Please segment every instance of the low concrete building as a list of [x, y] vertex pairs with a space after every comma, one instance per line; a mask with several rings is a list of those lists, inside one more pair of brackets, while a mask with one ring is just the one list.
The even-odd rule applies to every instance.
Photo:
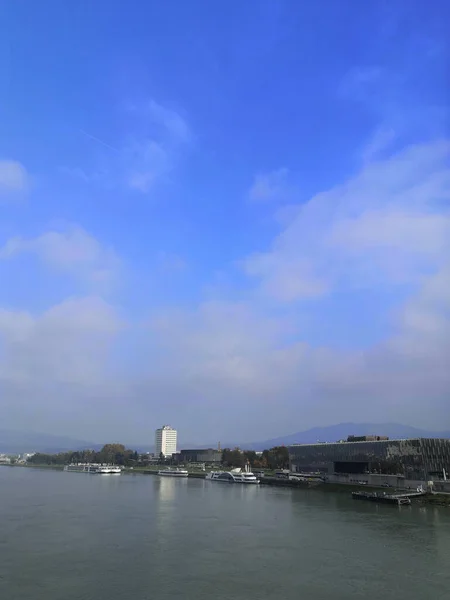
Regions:
[[186, 450], [181, 450], [178, 454], [174, 455], [174, 460], [175, 459], [180, 463], [201, 463], [220, 464], [222, 460], [222, 451], [215, 449], [184, 449]]

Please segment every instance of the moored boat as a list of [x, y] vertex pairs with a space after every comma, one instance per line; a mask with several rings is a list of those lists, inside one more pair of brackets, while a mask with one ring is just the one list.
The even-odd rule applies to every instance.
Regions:
[[163, 469], [158, 471], [158, 475], [162, 476], [175, 477], [188, 477], [188, 472], [187, 470], [179, 469], [173, 469], [167, 468], [169, 469]]
[[113, 465], [109, 465], [105, 466], [100, 466], [98, 469], [97, 473], [100, 474], [120, 474], [122, 470], [123, 469], [119, 466]]
[[78, 472], [94, 474], [98, 472], [99, 465], [90, 463], [77, 463], [73, 464], [65, 465], [64, 471], [71, 472]]
[[232, 483], [253, 484], [259, 484], [259, 481], [253, 473], [249, 471], [247, 467], [244, 471], [240, 468], [236, 468], [229, 471], [214, 471], [207, 474], [206, 477], [207, 480], [215, 481]]
[[104, 465], [93, 463], [77, 463], [75, 464], [70, 464], [65, 466], [63, 470], [70, 472], [78, 472], [94, 474], [120, 474], [122, 470], [121, 466], [113, 465]]

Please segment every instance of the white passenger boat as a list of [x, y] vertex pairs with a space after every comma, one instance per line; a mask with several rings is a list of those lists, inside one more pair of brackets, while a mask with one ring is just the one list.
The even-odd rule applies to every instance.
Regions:
[[78, 463], [76, 464], [70, 464], [65, 466], [63, 470], [70, 472], [78, 472], [94, 474], [120, 474], [122, 470], [121, 466], [111, 465], [104, 465], [92, 463]]
[[98, 469], [97, 473], [100, 474], [120, 474], [122, 470], [123, 469], [119, 466], [112, 465], [108, 466], [100, 466]]
[[169, 469], [163, 469], [158, 471], [158, 475], [162, 476], [175, 477], [188, 477], [188, 472], [187, 470], [179, 469], [173, 469], [167, 468]]
[[222, 482], [232, 483], [255, 484], [259, 484], [259, 481], [253, 473], [248, 468], [244, 471], [240, 468], [233, 469], [229, 471], [219, 471], [211, 472], [206, 475], [207, 480]]
[[69, 464], [64, 467], [64, 471], [73, 472], [78, 472], [96, 474], [98, 470], [99, 465], [95, 464], [87, 463], [77, 463], [75, 464]]

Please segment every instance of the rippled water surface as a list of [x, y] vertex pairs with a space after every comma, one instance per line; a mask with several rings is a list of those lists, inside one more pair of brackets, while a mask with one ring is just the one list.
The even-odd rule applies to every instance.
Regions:
[[368, 600], [450, 600], [450, 510], [445, 508], [394, 507], [354, 501], [346, 495], [320, 492], [233, 485], [199, 480], [182, 480], [139, 475], [101, 476], [45, 470], [0, 467], [0, 598], [6, 600], [148, 600], [152, 599], [215, 600], [345, 600], [361, 598]]

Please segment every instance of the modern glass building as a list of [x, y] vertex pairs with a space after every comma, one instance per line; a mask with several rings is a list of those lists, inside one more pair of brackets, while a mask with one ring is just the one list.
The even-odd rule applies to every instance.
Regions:
[[293, 445], [288, 447], [290, 459], [291, 470], [299, 472], [318, 472], [326, 474], [342, 473], [353, 474], [374, 473], [397, 474], [412, 480], [441, 480], [446, 477], [450, 479], [450, 439], [418, 438], [420, 439], [361, 441]]

